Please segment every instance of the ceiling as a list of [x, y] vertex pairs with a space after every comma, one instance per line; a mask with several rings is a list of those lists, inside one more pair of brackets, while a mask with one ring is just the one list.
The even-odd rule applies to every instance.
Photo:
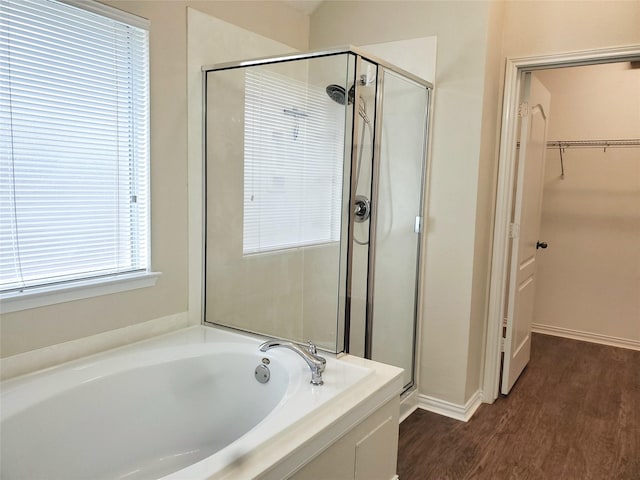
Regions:
[[310, 16], [319, 6], [322, 2], [322, 0], [284, 0], [284, 4], [285, 3], [294, 8]]

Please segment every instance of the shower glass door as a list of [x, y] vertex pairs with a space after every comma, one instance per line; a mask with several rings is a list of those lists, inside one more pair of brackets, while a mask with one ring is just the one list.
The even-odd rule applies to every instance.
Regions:
[[374, 210], [376, 217], [372, 223], [368, 295], [369, 300], [368, 325], [370, 344], [368, 349], [371, 359], [401, 367], [405, 370], [404, 377], [405, 389], [413, 385], [417, 307], [418, 298], [420, 241], [423, 222], [422, 213], [429, 90], [384, 67], [382, 90], [381, 128], [377, 128], [376, 135], [379, 150], [373, 181], [377, 183], [377, 192]]

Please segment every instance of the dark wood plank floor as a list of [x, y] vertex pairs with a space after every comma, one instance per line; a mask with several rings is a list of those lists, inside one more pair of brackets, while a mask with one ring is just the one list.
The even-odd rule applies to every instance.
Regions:
[[468, 423], [461, 422], [421, 410], [415, 412], [401, 424], [398, 463], [399, 480], [450, 479], [614, 480], [640, 480], [640, 352], [538, 334], [534, 334], [531, 361], [507, 398], [501, 396], [493, 405], [483, 404]]

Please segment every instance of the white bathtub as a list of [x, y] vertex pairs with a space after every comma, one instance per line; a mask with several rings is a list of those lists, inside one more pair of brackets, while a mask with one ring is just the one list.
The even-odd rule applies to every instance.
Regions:
[[[198, 326], [1, 383], [1, 479], [126, 479], [283, 478], [303, 465], [381, 403], [400, 390], [399, 370], [347, 356], [340, 359], [328, 358], [323, 386], [309, 385], [310, 372], [305, 362], [293, 352], [276, 348], [264, 354], [258, 350], [259, 339], [207, 327]], [[269, 358], [270, 381], [262, 385], [254, 377], [254, 368]]]

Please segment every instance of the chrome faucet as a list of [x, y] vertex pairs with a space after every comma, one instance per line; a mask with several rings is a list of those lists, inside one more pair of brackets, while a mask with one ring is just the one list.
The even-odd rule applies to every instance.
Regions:
[[260, 345], [260, 351], [265, 352], [273, 348], [282, 347], [294, 351], [302, 357], [308, 365], [311, 370], [312, 375], [310, 383], [314, 385], [323, 385], [322, 375], [326, 366], [326, 359], [318, 355], [316, 346], [310, 342], [306, 346], [302, 346], [295, 343], [276, 339], [271, 339]]

